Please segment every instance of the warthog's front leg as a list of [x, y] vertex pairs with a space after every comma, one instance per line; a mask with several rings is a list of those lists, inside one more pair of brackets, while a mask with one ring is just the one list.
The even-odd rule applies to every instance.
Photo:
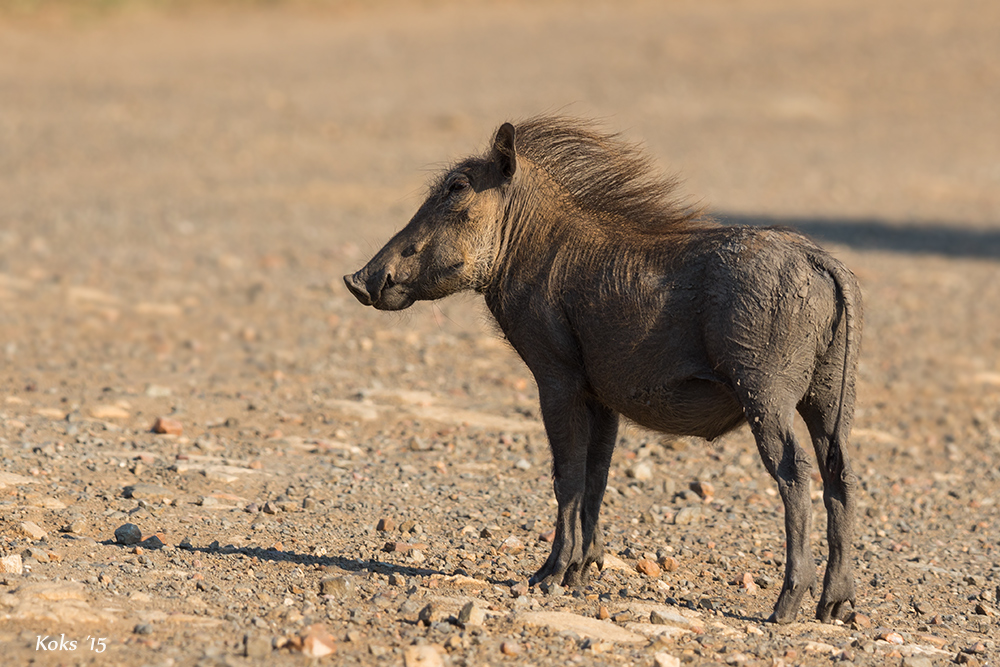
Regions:
[[553, 484], [558, 506], [555, 536], [551, 553], [545, 563], [531, 579], [531, 583], [558, 583], [578, 586], [586, 577], [586, 569], [592, 563], [603, 564], [603, 551], [598, 528], [598, 518], [617, 429], [617, 415], [581, 393], [568, 397], [543, 389], [543, 383], [539, 383], [542, 412], [553, 457]]

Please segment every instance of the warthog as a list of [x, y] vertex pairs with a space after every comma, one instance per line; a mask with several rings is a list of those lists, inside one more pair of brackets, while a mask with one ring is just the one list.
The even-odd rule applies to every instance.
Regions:
[[852, 420], [861, 318], [860, 290], [850, 271], [800, 234], [783, 228], [724, 227], [677, 202], [674, 182], [658, 175], [642, 151], [585, 121], [542, 116], [515, 125], [503, 123], [485, 154], [464, 159], [439, 176], [415, 216], [358, 272], [344, 278], [349, 289], [363, 304], [390, 311], [464, 290], [480, 291], [503, 333], [534, 375], [553, 459], [553, 482], [558, 508], [552, 553], [531, 581], [577, 585], [586, 579], [590, 564], [603, 565], [603, 545], [598, 519], [621, 415], [656, 431], [714, 439], [748, 421], [767, 471], [775, 478], [784, 504], [787, 549], [785, 579], [770, 620], [790, 623], [817, 577], [811, 551], [810, 461], [793, 434], [793, 418], [797, 410], [809, 428], [824, 485], [829, 555], [816, 617], [825, 620], [840, 617], [855, 598], [850, 549], [854, 525], [856, 481], [848, 460], [848, 438]]

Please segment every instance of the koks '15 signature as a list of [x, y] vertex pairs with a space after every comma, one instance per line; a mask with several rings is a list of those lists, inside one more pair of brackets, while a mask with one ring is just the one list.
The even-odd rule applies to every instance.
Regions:
[[[35, 649], [43, 651], [73, 651], [77, 650], [78, 640], [66, 640], [65, 635], [62, 633], [58, 639], [47, 636], [37, 636]], [[89, 640], [89, 650], [99, 653], [106, 651], [106, 638], [99, 638], [88, 636], [83, 641], [83, 647], [86, 648]]]

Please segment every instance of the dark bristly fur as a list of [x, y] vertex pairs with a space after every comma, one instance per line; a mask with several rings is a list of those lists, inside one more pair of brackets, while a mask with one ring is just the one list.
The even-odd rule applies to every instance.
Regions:
[[501, 330], [535, 376], [553, 459], [553, 484], [558, 505], [555, 540], [549, 558], [531, 580], [578, 584], [586, 578], [591, 564], [603, 564], [603, 545], [598, 520], [620, 415], [662, 432], [714, 438], [748, 422], [766, 468], [776, 481], [785, 507], [786, 572], [772, 620], [791, 622], [816, 577], [809, 540], [811, 521], [809, 462], [793, 431], [796, 410], [807, 424], [823, 478], [829, 554], [817, 616], [824, 620], [840, 617], [855, 597], [850, 551], [854, 523], [856, 479], [847, 460], [861, 324], [860, 292], [851, 272], [803, 236], [784, 228], [721, 227], [679, 202], [673, 181], [658, 174], [642, 151], [584, 121], [544, 116], [500, 127], [488, 152], [459, 162], [440, 176], [414, 218], [362, 269], [344, 281], [363, 304], [393, 311], [469, 288], [482, 293]]

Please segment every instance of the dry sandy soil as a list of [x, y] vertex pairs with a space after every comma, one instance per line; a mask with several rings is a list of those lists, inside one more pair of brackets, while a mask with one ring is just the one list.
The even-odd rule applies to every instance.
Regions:
[[[184, 665], [302, 664], [331, 646], [327, 664], [592, 664], [877, 665], [998, 664], [1000, 564], [1000, 127], [1000, 5], [994, 1], [686, 2], [666, 3], [320, 3], [246, 10], [5, 15], [0, 21], [0, 552], [0, 648], [4, 664]], [[808, 597], [798, 624], [776, 627], [766, 623], [782, 574], [782, 508], [746, 428], [715, 443], [668, 438], [628, 425], [621, 434], [603, 515], [611, 562], [585, 589], [544, 591], [522, 585], [545, 558], [554, 514], [547, 449], [530, 374], [493, 332], [479, 299], [459, 296], [392, 315], [362, 308], [339, 279], [357, 268], [416, 209], [429, 171], [483, 146], [501, 121], [547, 111], [601, 117], [685, 178], [685, 191], [733, 224], [779, 222], [808, 231], [856, 272], [866, 293], [867, 318], [852, 455], [863, 486], [856, 549], [859, 617], [841, 626], [812, 622]], [[823, 501], [815, 488], [814, 553], [825, 554]], [[114, 531], [128, 522], [139, 528], [141, 545], [119, 544]], [[643, 557], [677, 568], [652, 577], [634, 569]], [[179, 422], [181, 434], [151, 432], [159, 416]], [[460, 609], [472, 600], [477, 611], [459, 624]]]

